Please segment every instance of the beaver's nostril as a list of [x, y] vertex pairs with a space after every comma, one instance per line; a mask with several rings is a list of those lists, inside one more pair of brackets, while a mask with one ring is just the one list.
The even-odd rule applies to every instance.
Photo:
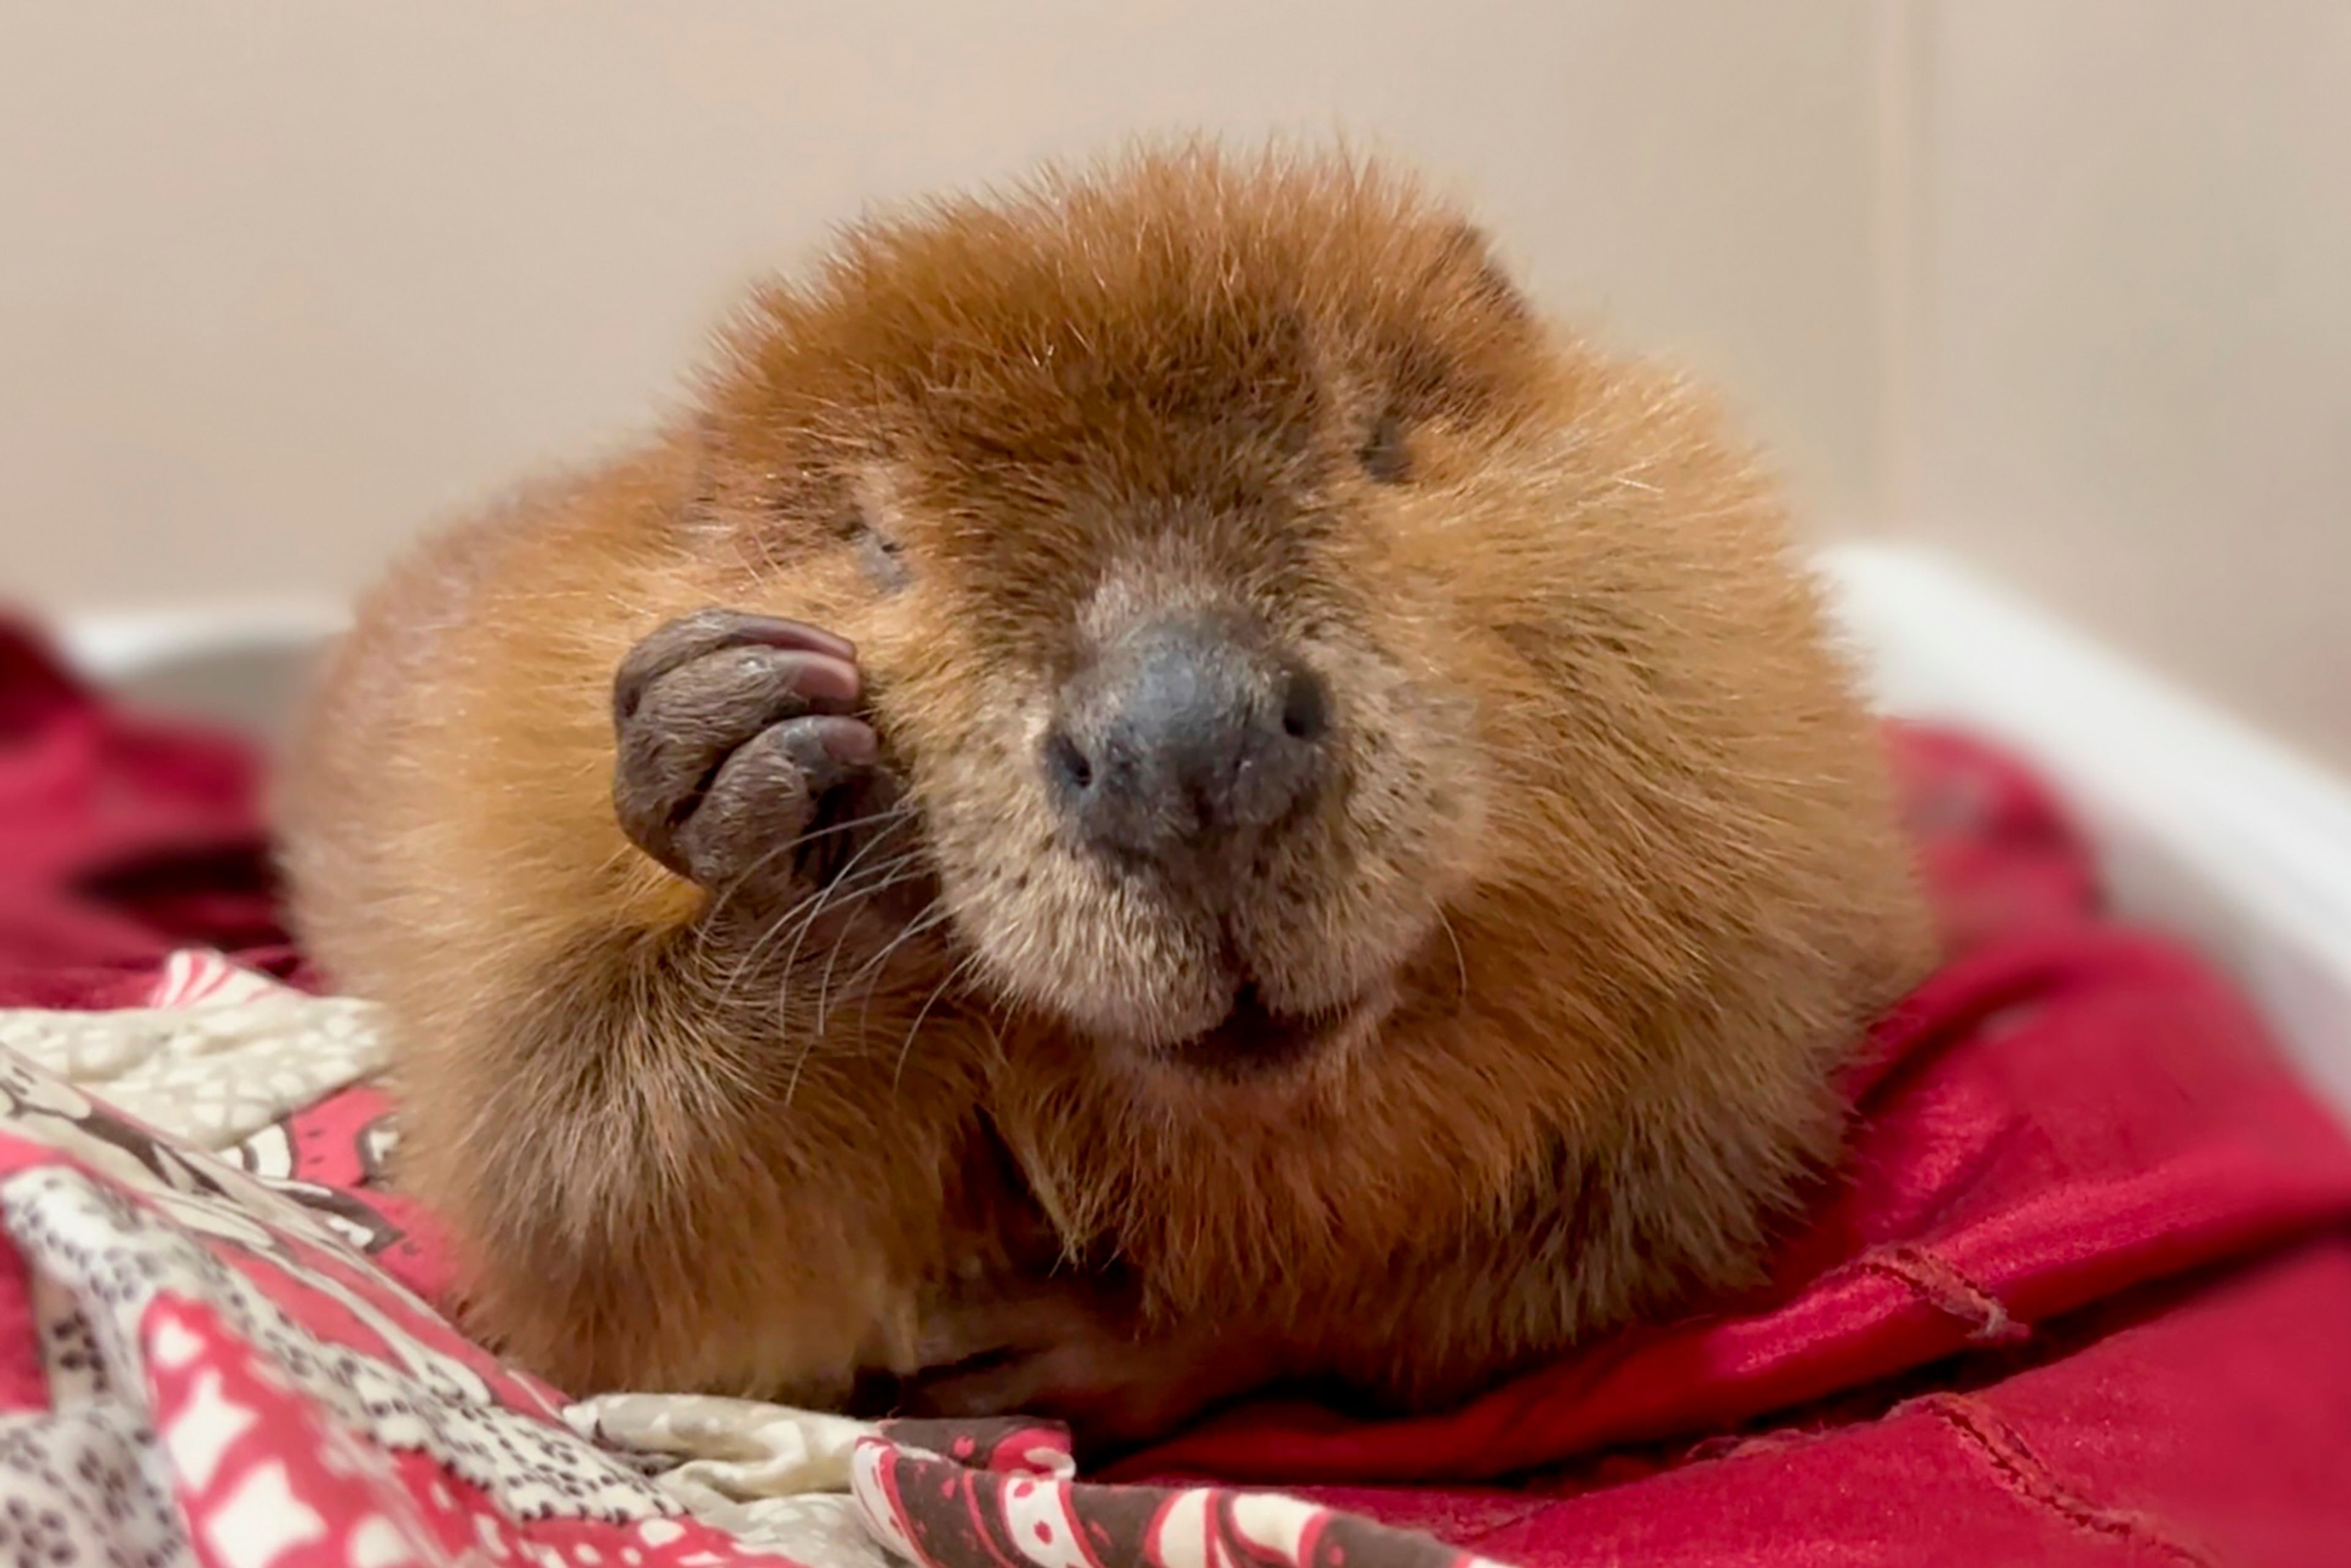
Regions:
[[1073, 793], [1083, 794], [1093, 783], [1093, 769], [1091, 760], [1064, 730], [1056, 729], [1048, 736], [1045, 747], [1045, 762], [1050, 776], [1060, 785]]
[[1310, 741], [1321, 738], [1328, 725], [1328, 692], [1318, 675], [1301, 667], [1290, 671], [1282, 706], [1282, 725], [1285, 734], [1296, 740]]

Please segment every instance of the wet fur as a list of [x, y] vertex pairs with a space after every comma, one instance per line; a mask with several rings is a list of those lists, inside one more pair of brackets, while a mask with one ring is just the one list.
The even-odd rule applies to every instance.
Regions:
[[[996, 200], [940, 203], [858, 229], [810, 279], [752, 298], [688, 410], [640, 450], [431, 540], [371, 596], [327, 674], [289, 769], [284, 817], [303, 931], [340, 981], [386, 1002], [400, 1035], [405, 1176], [465, 1239], [473, 1324], [568, 1387], [671, 1386], [838, 1400], [859, 1367], [914, 1368], [954, 1301], [1064, 1260], [1119, 1279], [1140, 1381], [1197, 1377], [1196, 1324], [1217, 1323], [1225, 1364], [1326, 1375], [1377, 1402], [1426, 1406], [1621, 1322], [1752, 1280], [1772, 1224], [1839, 1139], [1831, 1074], [1869, 1019], [1922, 972], [1927, 941], [1871, 734], [1789, 552], [1779, 498], [1701, 395], [1667, 374], [1593, 350], [1529, 308], [1461, 216], [1393, 172], [1336, 158], [1234, 155], [1189, 147], [1138, 154]], [[820, 941], [756, 940], [628, 843], [612, 819], [610, 682], [622, 657], [661, 622], [709, 604], [791, 616], [855, 640], [883, 739], [920, 811], [865, 862], [917, 881], [943, 916], [910, 936], [847, 894]], [[1058, 684], [1140, 610], [1244, 603], [1331, 680], [1348, 747], [1343, 801], [1285, 835], [1228, 918], [1116, 877], [1061, 841], [1033, 758]], [[1291, 1069], [1236, 1080], [1182, 1068], [1161, 1049], [1219, 1018], [1240, 965], [1280, 1012], [1356, 1007], [1352, 1023]], [[1124, 1424], [1144, 1429], [1187, 1412], [1143, 1392]]]

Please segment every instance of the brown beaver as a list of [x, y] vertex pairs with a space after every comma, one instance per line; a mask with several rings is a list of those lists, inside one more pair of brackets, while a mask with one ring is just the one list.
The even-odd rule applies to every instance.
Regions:
[[1463, 215], [1398, 172], [1347, 158], [1184, 147], [1138, 152], [994, 199], [941, 202], [853, 230], [807, 281], [758, 290], [688, 408], [643, 448], [434, 538], [366, 601], [294, 748], [284, 812], [300, 924], [331, 973], [386, 1003], [400, 1039], [405, 1177], [464, 1240], [471, 1325], [563, 1386], [696, 1388], [838, 1404], [862, 1373], [904, 1374], [909, 1407], [1061, 1413], [1093, 1438], [1134, 1439], [1275, 1376], [1311, 1379], [1391, 1408], [1439, 1403], [1606, 1327], [1754, 1279], [1773, 1221], [1839, 1141], [1833, 1070], [1927, 960], [1925, 922], [1892, 821], [1873, 729], [1829, 646], [1771, 486], [1677, 380], [1599, 353], [1539, 316]]

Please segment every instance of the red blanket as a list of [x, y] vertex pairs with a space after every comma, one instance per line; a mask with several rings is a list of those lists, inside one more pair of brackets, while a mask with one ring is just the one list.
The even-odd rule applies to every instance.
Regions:
[[105, 1006], [142, 995], [156, 967], [176, 947], [201, 944], [242, 952], [260, 966], [281, 973], [291, 962], [275, 911], [256, 800], [257, 768], [246, 747], [189, 727], [115, 713], [62, 671], [38, 640], [0, 620], [0, 1006]]
[[[2080, 1562], [2339, 1563], [2351, 1552], [2351, 1146], [2284, 1068], [2240, 998], [2190, 954], [2101, 915], [2090, 858], [2044, 792], [2014, 765], [1959, 737], [1905, 729], [1893, 737], [1921, 852], [1956, 957], [1879, 1031], [1854, 1087], [1862, 1110], [1854, 1156], [1808, 1229], [1784, 1248], [1773, 1289], [1684, 1322], [1625, 1335], [1440, 1417], [1364, 1427], [1303, 1409], [1253, 1408], [1221, 1418], [1127, 1467], [1128, 1478], [1214, 1477], [1277, 1485], [1506, 1561], [1527, 1563]], [[143, 967], [193, 938], [251, 951], [282, 971], [244, 758], [217, 740], [128, 721], [89, 702], [24, 645], [0, 643], [0, 1003], [122, 1000]], [[374, 1204], [372, 1169], [351, 1156], [354, 1100], [296, 1120], [297, 1176], [343, 1186], [355, 1205]]]

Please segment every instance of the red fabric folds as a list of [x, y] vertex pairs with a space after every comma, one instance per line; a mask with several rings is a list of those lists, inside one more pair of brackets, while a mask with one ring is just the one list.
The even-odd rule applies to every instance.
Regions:
[[283, 974], [292, 964], [279, 920], [258, 807], [258, 763], [246, 746], [193, 727], [118, 712], [65, 671], [37, 633], [0, 618], [0, 1006], [101, 1006], [125, 1004], [144, 994], [156, 967], [175, 948], [208, 945], [240, 953], [252, 965]]

